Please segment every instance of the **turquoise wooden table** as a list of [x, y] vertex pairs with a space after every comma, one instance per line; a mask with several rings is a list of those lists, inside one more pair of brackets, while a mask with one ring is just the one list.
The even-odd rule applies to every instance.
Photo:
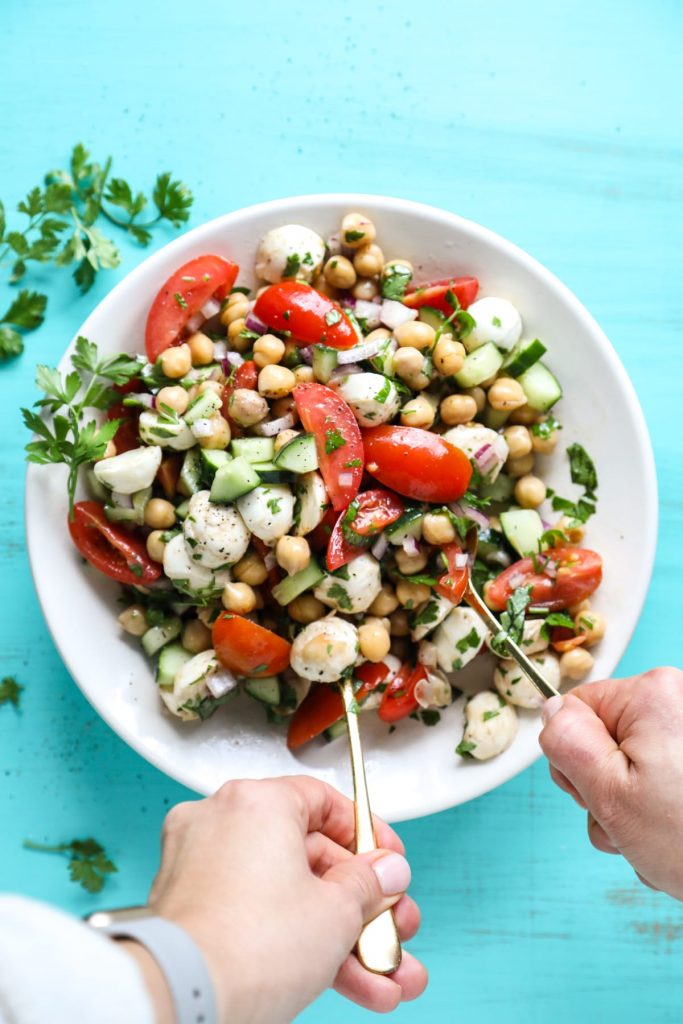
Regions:
[[[570, 3], [426, 1], [327, 5], [267, 0], [255, 5], [208, 0], [198, 7], [176, 0], [121, 0], [113, 4], [4, 0], [0, 49], [4, 99], [0, 149], [1, 199], [12, 205], [80, 139], [102, 157], [113, 153], [117, 171], [142, 186], [167, 166], [191, 184], [197, 194], [191, 224], [266, 198], [318, 191], [381, 191], [437, 204], [490, 226], [546, 263], [588, 306], [612, 339], [641, 396], [656, 451], [661, 492], [660, 556], [643, 618], [620, 668], [622, 675], [678, 659], [681, 644], [669, 610], [680, 595], [682, 506], [679, 430], [673, 418], [680, 405], [680, 241], [683, 224], [680, 43], [683, 9], [675, 0]], [[584, 815], [550, 783], [545, 763], [541, 763], [485, 799], [399, 828], [414, 868], [413, 892], [423, 907], [423, 927], [412, 948], [431, 968], [431, 985], [422, 1001], [398, 1010], [399, 1021], [545, 1022], [674, 1022], [683, 1016], [683, 907], [641, 887], [625, 863], [596, 853], [586, 839]], [[74, 331], [104, 293], [145, 254], [131, 243], [118, 271], [103, 274], [92, 292], [79, 299], [65, 271], [31, 278], [50, 293], [47, 325], [28, 339], [25, 355], [0, 368], [2, 675], [12, 673], [25, 687], [22, 712], [0, 707], [0, 881], [3, 888], [45, 899], [78, 914], [99, 905], [142, 901], [157, 864], [159, 826], [168, 807], [189, 795], [130, 751], [95, 715], [64, 670], [44, 626], [30, 579], [24, 544], [22, 440], [18, 406], [34, 401], [33, 364], [57, 359]], [[70, 884], [62, 860], [22, 851], [22, 838], [54, 841], [93, 834], [111, 850], [120, 869], [99, 899]], [[370, 1016], [329, 993], [302, 1016], [307, 1024], [364, 1021]]]

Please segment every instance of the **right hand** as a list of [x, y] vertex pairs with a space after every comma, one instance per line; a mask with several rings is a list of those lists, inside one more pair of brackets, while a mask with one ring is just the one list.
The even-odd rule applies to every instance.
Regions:
[[622, 853], [645, 884], [683, 900], [683, 862], [680, 851], [683, 847], [683, 672], [674, 668], [659, 668], [634, 677], [583, 684], [564, 697], [553, 697], [544, 705], [544, 726], [539, 742], [549, 760], [552, 779], [588, 811], [588, 834], [594, 846], [605, 853]]

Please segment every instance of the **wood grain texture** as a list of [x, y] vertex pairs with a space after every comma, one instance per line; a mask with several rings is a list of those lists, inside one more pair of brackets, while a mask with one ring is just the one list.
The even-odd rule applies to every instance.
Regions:
[[[119, 0], [118, 4], [7, 0], [2, 9], [1, 66], [5, 96], [0, 147], [1, 195], [9, 207], [80, 138], [99, 155], [115, 154], [117, 170], [142, 186], [167, 166], [191, 183], [197, 194], [193, 223], [262, 199], [313, 191], [358, 190], [402, 195], [446, 207], [496, 229], [541, 259], [579, 295], [608, 333], [636, 384], [654, 441], [661, 493], [660, 547], [654, 581], [640, 625], [621, 667], [623, 674], [680, 659], [671, 610], [680, 594], [682, 499], [680, 430], [673, 420], [680, 405], [680, 241], [683, 224], [680, 42], [683, 8], [673, 0], [577, 1], [571, 4], [426, 2], [315, 6], [264, 0], [257, 6], [207, 0], [193, 25], [181, 0]], [[489, 796], [450, 812], [400, 826], [412, 863], [424, 924], [412, 947], [430, 966], [431, 984], [424, 999], [397, 1012], [398, 1021], [475, 1021], [484, 1024], [679, 1022], [683, 1003], [683, 908], [640, 887], [626, 864], [591, 850], [582, 813], [552, 786], [542, 763]], [[66, 674], [42, 622], [28, 570], [23, 539], [21, 430], [17, 406], [34, 400], [33, 363], [56, 360], [89, 310], [145, 253], [124, 244], [124, 269], [104, 275], [90, 295], [78, 298], [65, 272], [43, 277], [50, 296], [50, 318], [19, 360], [0, 368], [0, 524], [1, 668], [26, 684], [22, 713], [0, 708], [0, 865], [3, 888], [43, 898], [75, 912], [143, 899], [157, 864], [159, 827], [167, 806], [189, 795], [134, 755], [95, 715]], [[22, 837], [56, 840], [93, 834], [111, 849], [121, 869], [98, 901], [71, 885], [60, 860], [21, 851]], [[310, 1024], [369, 1020], [369, 1015], [328, 994], [302, 1016]]]

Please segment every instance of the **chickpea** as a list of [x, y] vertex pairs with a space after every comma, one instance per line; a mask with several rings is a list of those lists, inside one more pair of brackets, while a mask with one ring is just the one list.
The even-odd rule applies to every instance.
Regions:
[[268, 404], [265, 399], [254, 390], [243, 388], [237, 388], [229, 399], [229, 415], [239, 426], [248, 427], [260, 422], [268, 415], [269, 409]]
[[309, 383], [314, 381], [314, 374], [312, 366], [300, 365], [294, 369], [295, 384]]
[[451, 334], [443, 334], [437, 342], [432, 355], [435, 367], [440, 374], [446, 376], [458, 373], [462, 368], [466, 353], [464, 346], [459, 342], [453, 340]]
[[119, 624], [124, 631], [133, 636], [141, 637], [147, 631], [149, 627], [145, 617], [144, 608], [140, 605], [133, 604], [126, 608], [118, 617]]
[[339, 255], [335, 255], [330, 258], [325, 265], [324, 270], [324, 277], [327, 283], [338, 289], [349, 289], [355, 284], [357, 277], [353, 264], [346, 257]]
[[546, 487], [543, 481], [539, 477], [532, 475], [524, 475], [517, 480], [514, 489], [514, 495], [519, 505], [523, 508], [530, 509], [534, 509], [539, 507], [545, 499], [546, 495]]
[[290, 617], [296, 622], [303, 624], [308, 624], [322, 617], [329, 609], [320, 601], [311, 594], [303, 594], [291, 601], [287, 607], [287, 611]]
[[311, 556], [311, 551], [307, 540], [303, 537], [283, 536], [276, 543], [275, 554], [278, 563], [290, 576], [306, 568], [310, 562]]
[[525, 476], [531, 473], [534, 467], [534, 457], [532, 452], [524, 456], [516, 459], [508, 458], [505, 467], [505, 472], [513, 478], [517, 478]]
[[431, 349], [434, 343], [436, 335], [435, 329], [428, 324], [418, 320], [412, 320], [401, 324], [394, 329], [394, 337], [400, 347], [411, 347], [420, 350]]
[[511, 423], [524, 425], [528, 426], [534, 424], [538, 419], [538, 413], [526, 404], [514, 409], [511, 414], [510, 419]]
[[248, 312], [249, 304], [249, 299], [241, 293], [233, 293], [228, 299], [226, 304], [220, 314], [220, 321], [226, 327], [236, 320], [245, 318]]
[[530, 433], [526, 427], [522, 425], [507, 426], [503, 432], [503, 437], [508, 446], [509, 452], [509, 458], [514, 459], [522, 458], [530, 453], [532, 449], [532, 441]]
[[277, 399], [287, 396], [293, 389], [296, 383], [294, 375], [291, 370], [279, 365], [266, 365], [260, 372], [258, 378], [258, 392], [266, 398]]
[[531, 441], [534, 452], [541, 454], [552, 454], [557, 446], [559, 438], [557, 429], [554, 429], [545, 436], [538, 435], [532, 431], [531, 434]]
[[389, 631], [381, 620], [376, 618], [368, 618], [358, 629], [359, 644], [360, 652], [369, 662], [380, 662], [389, 653], [391, 642]]
[[374, 615], [381, 616], [391, 615], [399, 606], [399, 602], [397, 598], [393, 587], [389, 584], [385, 582], [377, 596], [370, 606], [370, 610]]
[[379, 275], [382, 271], [384, 262], [384, 256], [380, 247], [375, 244], [367, 244], [358, 248], [354, 254], [353, 263], [357, 274], [364, 277], [371, 277]]
[[188, 346], [184, 344], [183, 345], [170, 347], [163, 352], [159, 359], [161, 369], [163, 374], [168, 378], [177, 379], [186, 375], [190, 370], [192, 366], [192, 362], [190, 350]]
[[390, 277], [396, 274], [413, 276], [413, 266], [408, 260], [402, 259], [391, 259], [385, 263], [382, 272], [384, 278]]
[[591, 610], [591, 605], [589, 599], [585, 599], [573, 605], [569, 606], [567, 610], [569, 615], [573, 618], [575, 618], [581, 614]]
[[243, 556], [232, 568], [233, 575], [238, 582], [246, 583], [253, 587], [260, 585], [268, 578], [268, 572], [263, 559], [258, 553], [252, 551]]
[[369, 279], [359, 279], [351, 290], [354, 298], [365, 301], [373, 301], [379, 295], [379, 289], [376, 281]]
[[102, 456], [95, 461], [102, 461], [116, 456], [117, 452], [116, 446], [113, 440], [109, 440], [106, 445]]
[[229, 423], [221, 414], [216, 414], [207, 420], [208, 425], [206, 434], [202, 433], [197, 438], [198, 444], [203, 448], [210, 450], [223, 450], [227, 448], [231, 439], [231, 432]]
[[214, 355], [213, 342], [207, 335], [200, 331], [191, 335], [187, 340], [187, 344], [189, 348], [191, 357], [192, 365], [197, 366], [203, 366], [212, 363], [214, 359]]
[[459, 394], [457, 395], [450, 395], [443, 399], [440, 406], [440, 414], [442, 419], [448, 426], [468, 423], [473, 419], [477, 412], [476, 401], [471, 396]]
[[197, 654], [209, 649], [212, 647], [212, 637], [211, 630], [202, 622], [198, 618], [189, 620], [184, 624], [181, 636], [181, 642], [183, 647], [189, 652], [193, 654]]
[[443, 513], [427, 513], [423, 519], [422, 528], [422, 534], [423, 538], [427, 543], [437, 545], [452, 543], [455, 539], [455, 529], [448, 516]]
[[400, 580], [396, 587], [396, 593], [400, 603], [407, 609], [412, 609], [425, 602], [430, 596], [430, 587], [425, 584], [414, 583], [407, 580]]
[[209, 630], [220, 612], [220, 609], [214, 605], [208, 605], [197, 609], [197, 617]]
[[585, 525], [567, 516], [562, 516], [556, 525], [556, 528], [562, 530], [565, 534], [570, 542], [575, 545], [580, 545], [585, 537], [586, 530]]
[[574, 649], [567, 651], [560, 656], [560, 668], [562, 676], [574, 680], [579, 680], [584, 678], [589, 674], [593, 667], [594, 663], [594, 658], [589, 652], [581, 647], [575, 647]]
[[409, 621], [408, 612], [404, 609], [399, 609], [390, 615], [390, 634], [394, 637], [410, 636], [411, 629]]
[[369, 333], [366, 337], [366, 342], [385, 341], [391, 337], [391, 332], [388, 328], [380, 327]]
[[313, 285], [316, 290], [333, 299], [338, 299], [340, 293], [338, 288], [335, 288], [326, 278], [323, 271], [313, 280]]
[[396, 561], [399, 571], [407, 575], [421, 572], [427, 564], [427, 555], [421, 548], [417, 554], [408, 554], [401, 548], [397, 548], [395, 553]]
[[362, 214], [356, 212], [347, 214], [342, 220], [341, 227], [341, 240], [343, 245], [353, 249], [357, 249], [375, 242], [376, 230], [374, 224]]
[[272, 334], [265, 334], [255, 341], [253, 347], [253, 360], [257, 367], [261, 369], [266, 366], [279, 363], [283, 358], [285, 351], [285, 343]]
[[291, 394], [273, 401], [271, 408], [272, 413], [275, 418], [280, 418], [291, 413], [296, 421], [298, 415], [295, 402]]
[[246, 331], [246, 321], [242, 317], [231, 322], [228, 328], [228, 340], [231, 348], [237, 352], [243, 352], [249, 347], [250, 343], [249, 339], [242, 334]]
[[174, 525], [176, 518], [175, 508], [168, 500], [157, 498], [151, 498], [146, 504], [144, 512], [144, 517], [145, 525], [149, 526], [156, 530], [169, 528]]
[[497, 610], [492, 604], [490, 600], [489, 595], [490, 589], [494, 581], [493, 580], [489, 580], [484, 583], [482, 591], [482, 596], [484, 601], [488, 607], [497, 612]]
[[272, 286], [269, 284], [264, 284], [259, 287], [256, 291], [255, 295], [255, 299], [259, 298]]
[[223, 389], [223, 384], [216, 380], [210, 379], [201, 382], [198, 387], [198, 394], [201, 395], [211, 391], [219, 397], [222, 397]]
[[254, 610], [256, 603], [256, 597], [254, 591], [251, 586], [242, 582], [230, 583], [225, 584], [221, 598], [223, 606], [227, 611], [232, 611], [238, 614], [247, 614]]
[[577, 633], [586, 637], [585, 646], [589, 647], [599, 642], [604, 636], [606, 628], [606, 623], [604, 617], [600, 614], [594, 611], [582, 611], [574, 618], [575, 628]]
[[427, 429], [431, 427], [435, 418], [435, 410], [433, 405], [424, 395], [420, 395], [409, 401], [402, 407], [400, 418], [403, 425], [426, 428]]
[[515, 378], [501, 377], [494, 381], [488, 392], [488, 401], [494, 410], [510, 411], [521, 407], [526, 404], [526, 396], [522, 387]]
[[152, 560], [163, 564], [165, 547], [166, 545], [163, 539], [163, 530], [158, 529], [151, 532], [146, 539], [146, 544], [147, 552]]
[[277, 435], [274, 442], [274, 452], [277, 453], [287, 444], [296, 437], [299, 436], [299, 431], [291, 429], [287, 429], [279, 432]]
[[423, 390], [430, 384], [430, 378], [424, 371], [424, 357], [417, 349], [410, 347], [398, 349], [393, 355], [394, 372], [414, 390]]
[[484, 410], [486, 405], [486, 394], [483, 388], [477, 386], [472, 388], [462, 390], [462, 394], [473, 398], [476, 404], [477, 410], [477, 414], [481, 414]]

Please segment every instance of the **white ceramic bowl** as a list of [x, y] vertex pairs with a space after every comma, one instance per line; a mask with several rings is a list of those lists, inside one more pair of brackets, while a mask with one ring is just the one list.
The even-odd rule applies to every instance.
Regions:
[[[144, 261], [109, 293], [78, 331], [106, 352], [142, 350], [146, 310], [162, 282], [179, 264], [209, 251], [237, 260], [241, 267], [240, 283], [251, 283], [256, 246], [266, 230], [287, 223], [307, 224], [325, 236], [335, 230], [344, 214], [357, 208], [372, 217], [385, 255], [410, 258], [417, 282], [464, 272], [479, 277], [482, 293], [507, 296], [521, 310], [527, 337], [539, 336], [549, 348], [547, 360], [563, 384], [565, 396], [556, 412], [563, 425], [562, 446], [581, 440], [595, 460], [599, 476], [598, 514], [590, 521], [586, 542], [604, 557], [604, 581], [594, 604], [607, 617], [607, 635], [596, 650], [595, 679], [611, 674], [623, 654], [638, 619], [650, 579], [656, 542], [657, 496], [653, 457], [644, 419], [631, 383], [611, 344], [580, 302], [548, 271], [519, 248], [490, 231], [448, 212], [404, 200], [369, 195], [331, 194], [279, 200], [230, 213], [190, 231]], [[150, 667], [136, 640], [121, 634], [116, 622], [118, 586], [83, 565], [68, 536], [63, 467], [30, 467], [27, 480], [26, 517], [30, 561], [41, 605], [51, 634], [72, 676], [95, 709], [124, 740], [158, 768], [196, 791], [209, 794], [228, 778], [310, 773], [348, 792], [350, 785], [345, 742], [313, 743], [294, 756], [286, 748], [282, 731], [268, 726], [259, 706], [243, 696], [205, 723], [183, 724], [162, 711]], [[392, 735], [372, 713], [361, 718], [372, 801], [375, 811], [390, 821], [419, 817], [477, 797], [510, 779], [538, 758], [539, 715], [521, 711], [519, 734], [503, 755], [485, 763], [462, 760], [453, 753], [462, 733], [463, 699], [446, 710], [436, 728], [406, 720]], [[548, 462], [548, 480], [563, 495], [572, 496], [567, 460], [558, 454]], [[482, 657], [468, 668], [468, 688], [490, 685], [492, 664]]]

